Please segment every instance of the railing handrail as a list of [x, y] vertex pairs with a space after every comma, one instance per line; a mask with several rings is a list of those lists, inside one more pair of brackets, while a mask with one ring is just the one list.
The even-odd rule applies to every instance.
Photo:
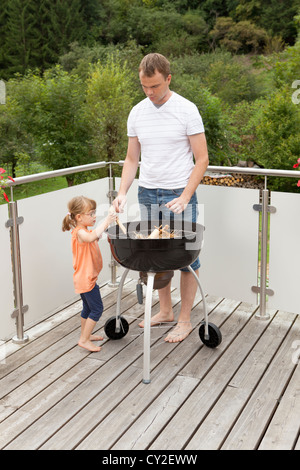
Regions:
[[[29, 175], [14, 178], [14, 182], [9, 180], [7, 185], [12, 187], [23, 184], [42, 180], [60, 176], [64, 176], [69, 174], [102, 168], [108, 165], [115, 164], [123, 167], [124, 159], [117, 162], [113, 161], [105, 161], [82, 165], [78, 166], [55, 170]], [[300, 171], [290, 170], [269, 169], [265, 169], [253, 167], [223, 166], [215, 166], [209, 165], [207, 168], [207, 172], [234, 173], [261, 176], [300, 178]]]
[[64, 176], [70, 174], [80, 172], [102, 168], [109, 164], [110, 162], [103, 161], [105, 162], [99, 162], [88, 164], [72, 167], [44, 172], [31, 175], [27, 175], [19, 177], [14, 178], [14, 181], [9, 180], [6, 185], [14, 187], [14, 186], [23, 184], [42, 180], [60, 176]]
[[271, 169], [265, 169], [254, 167], [241, 167], [235, 166], [231, 167], [217, 166], [208, 166], [207, 171], [234, 173], [246, 174], [251, 175], [264, 176], [285, 177], [300, 178], [300, 171], [287, 170]]

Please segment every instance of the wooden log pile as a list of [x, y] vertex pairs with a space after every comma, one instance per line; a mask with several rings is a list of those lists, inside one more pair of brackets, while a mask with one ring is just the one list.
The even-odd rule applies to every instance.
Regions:
[[232, 175], [228, 174], [212, 174], [208, 175], [205, 175], [202, 180], [200, 184], [208, 185], [212, 185], [234, 187], [246, 188], [257, 189], [263, 189], [264, 185], [263, 179], [253, 175], [233, 174]]

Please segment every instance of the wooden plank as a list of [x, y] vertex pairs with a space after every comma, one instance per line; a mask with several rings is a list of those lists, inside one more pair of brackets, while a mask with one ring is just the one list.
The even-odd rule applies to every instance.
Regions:
[[[168, 347], [170, 352], [179, 346], [179, 343], [171, 343], [166, 345], [164, 339], [170, 329], [173, 328], [180, 311], [181, 303], [179, 303], [173, 308], [175, 320], [174, 325], [172, 322], [169, 326], [165, 325], [162, 327], [152, 327], [152, 333], [156, 330], [160, 331], [160, 339], [151, 350], [151, 364], [157, 364], [165, 358], [166, 347]], [[194, 305], [192, 312], [191, 318], [193, 329], [194, 329], [193, 340], [191, 341], [189, 335], [189, 358], [196, 355], [198, 351], [203, 345], [199, 338], [198, 330], [200, 322], [202, 321], [204, 316], [203, 312], [202, 301], [198, 304]], [[209, 315], [217, 315], [219, 305], [222, 303], [222, 299], [214, 296], [208, 296], [206, 299], [207, 310]], [[142, 368], [143, 357], [141, 357], [132, 365]], [[185, 341], [180, 346], [181, 349], [185, 343]], [[180, 301], [180, 295], [177, 300]], [[190, 356], [190, 352], [194, 353]]]
[[296, 318], [297, 327], [292, 328], [288, 333], [266, 372], [251, 397], [232, 430], [222, 446], [222, 449], [256, 449], [260, 443], [269, 422], [277, 406], [283, 392], [286, 386], [289, 381], [295, 367], [291, 360], [292, 344], [299, 335], [300, 316]]
[[275, 317], [234, 376], [221, 396], [186, 447], [187, 450], [196, 449], [214, 450], [220, 448], [228, 433], [235, 423], [257, 384], [267, 369], [270, 361], [281, 344], [282, 340], [291, 326], [294, 316], [289, 315], [279, 312]]
[[[59, 390], [59, 385], [54, 381], [62, 375], [64, 371], [71, 367], [78, 362], [82, 361], [86, 357], [91, 357], [94, 355], [87, 351], [76, 346], [51, 363], [46, 367], [34, 375], [25, 382], [11, 392], [2, 399], [0, 407], [0, 415], [2, 420], [17, 409], [20, 408], [20, 414], [22, 417], [23, 411], [22, 405], [30, 400], [32, 401], [35, 395], [38, 395], [46, 386], [50, 387], [53, 381]], [[125, 308], [132, 305], [132, 297], [136, 303], [135, 293], [133, 297], [127, 296], [127, 301], [122, 304]], [[99, 361], [96, 361], [96, 368], [100, 367], [104, 361], [99, 358]], [[69, 343], [69, 339], [68, 337], [63, 340]], [[119, 342], [121, 348], [126, 346], [125, 345], [121, 346], [122, 341]], [[14, 415], [17, 420], [18, 412]], [[107, 315], [111, 316], [111, 311], [107, 313]], [[27, 427], [30, 423], [30, 420], [28, 420]], [[112, 309], [115, 310], [115, 304]], [[27, 368], [27, 364], [23, 366]]]
[[300, 366], [298, 364], [286, 389], [270, 424], [259, 446], [259, 450], [292, 450], [299, 435], [300, 427]]
[[[98, 428], [100, 423], [104, 423], [109, 434], [116, 432], [120, 425], [122, 423], [128, 419], [130, 415], [127, 409], [123, 410], [123, 414], [114, 413], [115, 409], [123, 408], [122, 403], [126, 400], [126, 396], [136, 387], [143, 388], [143, 394], [149, 393], [149, 387], [141, 383], [141, 374], [140, 370], [130, 365], [119, 377], [89, 403], [85, 406], [84, 410], [73, 416], [72, 420], [66, 423], [64, 427], [58, 430], [40, 449], [57, 450], [66, 449], [81, 448], [80, 442], [86, 437], [93, 435], [95, 438], [95, 442], [92, 446], [93, 449], [107, 449], [106, 442], [106, 433], [103, 434]], [[168, 369], [163, 381], [170, 380], [170, 374], [174, 375], [174, 371]], [[160, 383], [155, 385], [158, 393], [165, 384]], [[128, 380], [124, 380], [124, 376], [130, 372], [132, 373]], [[141, 405], [144, 406], [142, 402], [136, 404], [137, 411]], [[151, 389], [153, 385], [149, 384]]]
[[[59, 403], [42, 416], [7, 446], [3, 449], [14, 450], [34, 450], [39, 448], [62, 426], [66, 423], [69, 431], [66, 441], [64, 443], [64, 448], [68, 449], [68, 438], [73, 439], [77, 437], [81, 432], [81, 425], [84, 429], [87, 424], [86, 420], [89, 420], [90, 413], [84, 413], [78, 426], [72, 427], [68, 427], [68, 416], [73, 417], [82, 408], [88, 406], [89, 401], [84, 394], [86, 390], [89, 398], [95, 398], [92, 389], [98, 394], [100, 382], [99, 370], [93, 376], [85, 381]], [[127, 390], [128, 386], [133, 386], [138, 379], [139, 371], [135, 368], [128, 366], [124, 371], [117, 376], [112, 384], [108, 385], [107, 391], [103, 395], [103, 402], [97, 407], [93, 407], [94, 416], [105, 414], [110, 411], [106, 407], [106, 405], [118, 403], [123, 397], [124, 390]], [[60, 442], [56, 440], [58, 447], [51, 440], [51, 450], [59, 448]], [[107, 374], [101, 376], [107, 381]]]
[[[157, 439], [152, 443], [150, 449], [183, 449], [222, 393], [236, 371], [243, 362], [263, 332], [268, 327], [268, 322], [260, 322], [252, 316], [240, 333], [221, 356], [214, 366], [203, 379], [173, 418], [159, 435]], [[232, 321], [239, 316], [239, 308], [232, 317]], [[243, 310], [242, 315], [245, 319], [245, 313]]]
[[[142, 369], [134, 367], [137, 374], [134, 380], [127, 384], [123, 384], [118, 386], [115, 380], [108, 388], [97, 394], [93, 400], [87, 404], [85, 408], [77, 413], [65, 426], [58, 430], [54, 436], [41, 447], [44, 449], [53, 449], [72, 448], [76, 446], [100, 421], [116, 407], [116, 402], [111, 397], [116, 395], [115, 391], [121, 388], [122, 392], [122, 397], [127, 394], [141, 382], [142, 376]], [[119, 355], [120, 366], [126, 369], [126, 358], [134, 360], [133, 348], [124, 356], [124, 352]], [[140, 335], [135, 338], [135, 354], [142, 355], [142, 349], [143, 337]], [[150, 341], [155, 342], [160, 334], [157, 330], [153, 330]], [[160, 309], [158, 304], [153, 311], [154, 315]], [[78, 428], [78, 432], [75, 434], [69, 430]], [[110, 343], [113, 347], [119, 341]], [[94, 409], [101, 410], [96, 415]], [[113, 364], [109, 363], [112, 368]]]
[[[27, 329], [26, 332], [29, 338], [29, 342], [25, 343], [23, 346], [12, 342], [12, 340], [6, 341], [4, 345], [0, 344], [0, 356], [6, 358], [6, 367], [9, 364], [15, 368], [20, 366], [20, 358], [24, 363], [27, 359], [27, 356], [30, 350], [29, 346], [38, 339], [47, 334], [42, 340], [40, 344], [40, 347], [44, 345], [46, 341], [50, 340], [49, 332], [62, 324], [76, 315], [80, 312], [82, 304], [82, 300], [78, 300], [51, 315], [37, 324]], [[106, 284], [101, 286], [101, 292], [104, 302], [104, 307], [105, 309], [109, 307], [116, 301], [117, 289], [109, 286]], [[4, 372], [9, 373], [12, 369], [8, 370], [7, 367], [5, 370], [1, 368], [0, 373], [0, 377], [2, 377]], [[14, 355], [12, 360], [10, 363], [9, 356]], [[56, 334], [59, 335], [59, 327]], [[126, 282], [130, 282], [129, 278]]]
[[[126, 354], [126, 346], [131, 342], [138, 336], [143, 335], [143, 329], [139, 328], [138, 325], [142, 318], [144, 313], [144, 306], [137, 303], [136, 299], [136, 295], [135, 291], [129, 296], [135, 299], [135, 303], [131, 303], [126, 305], [124, 300], [121, 304], [122, 315], [126, 319], [130, 326], [129, 331], [125, 337], [120, 340], [114, 341], [109, 341], [109, 347], [102, 348], [100, 352], [93, 353], [90, 357], [94, 359], [106, 360], [111, 358], [113, 354], [118, 354], [122, 348], [124, 350], [124, 354]], [[159, 309], [158, 296], [157, 292], [154, 292], [152, 298], [152, 310], [153, 314], [158, 313]], [[117, 311], [113, 310], [110, 314], [106, 316], [105, 320], [110, 317], [115, 315]], [[175, 293], [173, 297], [173, 302], [178, 303], [179, 299]], [[103, 330], [101, 329], [102, 333], [104, 334]]]
[[[75, 319], [71, 319], [78, 325], [68, 334], [66, 334], [66, 328], [68, 328], [68, 324], [63, 325], [64, 336], [52, 344], [51, 343], [53, 341], [52, 337], [55, 336], [55, 331], [50, 333], [51, 339], [50, 345], [46, 348], [32, 356], [33, 352], [30, 346], [30, 351], [27, 355], [27, 361], [22, 368], [22, 373], [21, 375], [18, 368], [1, 379], [1, 396], [3, 397], [19, 386], [24, 383], [44, 368], [70, 350], [75, 347], [78, 348], [77, 344], [80, 332], [80, 323], [79, 318]], [[126, 310], [137, 303], [135, 292], [126, 296], [121, 305], [122, 309]], [[112, 306], [103, 312], [99, 325], [104, 324], [107, 318], [108, 318], [115, 314], [115, 303]], [[90, 355], [89, 351], [82, 350], [82, 355]], [[26, 393], [22, 398], [26, 400]], [[20, 403], [17, 402], [19, 407], [24, 401]]]
[[7, 445], [15, 438], [19, 435], [32, 423], [68, 394], [71, 391], [80, 383], [90, 376], [99, 368], [100, 364], [95, 361], [89, 361], [88, 359], [84, 359], [83, 361], [76, 365], [65, 373], [60, 378], [45, 389], [19, 409], [13, 414], [0, 423], [0, 450]]
[[[154, 370], [152, 374], [153, 378], [151, 384], [146, 386], [142, 384], [135, 388], [110, 415], [95, 428], [78, 447], [78, 449], [94, 449], [99, 448], [104, 449], [111, 448], [118, 438], [122, 436], [132, 424], [148, 407], [155, 399], [160, 404], [160, 393], [176, 376], [176, 375], [195, 354], [199, 354], [206, 349], [199, 340], [198, 330], [196, 327], [193, 332], [189, 335], [189, 341], [186, 340], [181, 343], [166, 344], [162, 345], [167, 352], [165, 359]], [[209, 370], [216, 359], [216, 355], [205, 365]], [[213, 321], [217, 320], [217, 312], [214, 319], [215, 310], [209, 315]], [[117, 430], [114, 424], [117, 420], [118, 424]], [[221, 347], [218, 353], [221, 354]], [[159, 434], [160, 429], [156, 430]], [[159, 378], [156, 384], [157, 376]]]
[[[55, 316], [43, 322], [39, 328], [34, 328], [34, 333], [27, 331], [30, 336], [30, 342], [22, 345], [14, 345], [14, 349], [17, 346], [17, 351], [9, 355], [9, 344], [6, 345], [6, 350], [5, 363], [0, 365], [0, 378], [2, 378], [42, 352], [46, 350], [57, 341], [63, 338], [72, 331], [78, 329], [80, 322], [78, 316], [82, 307], [82, 302], [80, 301], [65, 309], [66, 314], [59, 313], [57, 315], [59, 319], [59, 325]], [[107, 287], [104, 303], [104, 312], [109, 311], [112, 315], [115, 310], [115, 304], [117, 297], [117, 292], [113, 291], [109, 294]], [[135, 291], [136, 282], [131, 281], [124, 286], [123, 294], [123, 298]], [[99, 325], [103, 325], [103, 319], [100, 318]], [[43, 334], [47, 331], [47, 335]]]
[[[293, 345], [299, 338], [300, 316], [292, 326], [294, 316], [285, 312], [271, 312], [271, 321], [264, 322], [254, 318], [255, 307], [225, 299], [208, 296], [209, 320], [221, 327], [223, 338], [221, 345], [213, 351], [205, 347], [198, 338], [198, 325], [203, 316], [202, 302], [195, 306], [192, 318], [194, 330], [185, 342], [172, 344], [164, 342], [164, 336], [173, 325], [151, 330], [151, 385], [141, 383], [143, 363], [143, 331], [137, 325], [145, 307], [136, 302], [135, 281], [127, 281], [131, 288], [124, 296], [121, 307], [130, 324], [130, 332], [120, 341], [103, 340], [104, 348], [98, 353], [90, 353], [76, 346], [79, 332], [78, 314], [70, 311], [48, 318], [44, 325], [33, 327], [34, 339], [5, 358], [7, 368], [1, 381], [8, 393], [0, 400], [0, 449], [111, 449], [115, 450], [134, 449], [202, 449], [223, 448], [240, 433], [243, 445], [232, 444], [232, 448], [288, 449], [293, 447], [300, 451], [299, 424], [299, 366], [292, 361]], [[109, 297], [111, 303], [100, 322], [98, 332], [102, 332], [105, 319], [116, 314], [115, 293]], [[180, 312], [180, 293], [175, 288], [173, 297], [175, 316]], [[158, 311], [158, 292], [153, 292], [153, 315]], [[255, 432], [259, 436], [253, 445]]]
[[[60, 324], [56, 329], [51, 331], [46, 335], [21, 347], [18, 351], [6, 358], [5, 367], [1, 368], [1, 397], [6, 393], [6, 381], [12, 379], [13, 374], [21, 379], [18, 369], [34, 358], [38, 355], [46, 351], [46, 355], [48, 349], [59, 340], [78, 328], [79, 319], [77, 310], [73, 317]], [[9, 379], [6, 378], [10, 375]]]
[[143, 414], [138, 418], [128, 430], [117, 442], [112, 448], [112, 450], [141, 450], [146, 449], [157, 435], [158, 430], [162, 429], [169, 420], [176, 412], [199, 382], [199, 379], [189, 377], [177, 376], [159, 396], [159, 398], [147, 408]]
[[67, 352], [55, 361], [31, 377], [25, 382], [1, 399], [0, 404], [0, 422], [7, 418], [10, 414], [14, 413], [26, 403], [61, 376], [78, 363], [82, 361], [88, 354], [78, 348], [77, 348]]
[[[244, 326], [246, 322], [250, 319], [254, 312], [253, 306], [247, 304], [243, 304], [239, 307], [240, 302], [228, 299], [225, 299], [221, 304], [217, 306], [213, 313], [213, 322], [220, 325], [220, 330], [222, 334], [222, 342], [220, 347], [224, 350], [234, 339]], [[205, 348], [201, 353], [201, 358], [197, 355], [190, 361], [180, 373], [180, 374], [201, 379], [206, 370], [206, 365], [211, 356], [216, 355], [216, 350], [208, 348]], [[234, 321], [225, 321], [232, 313], [234, 316]], [[238, 315], [233, 314], [238, 307], [238, 309]], [[209, 321], [212, 321], [210, 316]]]
[[[101, 403], [103, 398], [103, 394], [98, 394], [83, 410], [79, 412], [42, 447], [45, 448], [67, 448], [73, 448], [81, 442], [85, 436], [90, 435], [92, 430], [98, 425], [102, 425], [101, 421], [105, 418], [105, 436], [116, 441], [116, 428], [115, 423], [118, 422], [118, 432], [134, 418], [136, 412], [140, 413], [153, 399], [153, 393], [155, 398], [174, 377], [180, 365], [172, 366], [167, 362], [165, 367], [156, 368], [152, 374], [152, 383], [148, 385], [141, 383], [142, 375], [142, 370], [138, 366], [137, 362], [134, 361], [135, 368], [140, 372], [138, 383], [132, 383], [130, 389], [126, 389], [122, 384], [122, 391], [128, 395], [122, 400], [118, 406], [113, 402], [111, 407], [111, 395], [116, 388], [115, 384], [112, 384], [112, 389], [108, 393], [108, 402], [106, 405], [104, 416], [101, 411], [95, 415], [94, 408], [102, 409]], [[166, 343], [159, 345], [164, 351], [164, 356], [167, 356], [172, 349], [176, 348], [177, 344]], [[153, 329], [151, 333], [151, 341], [155, 342], [160, 339], [161, 332], [157, 329]], [[151, 364], [153, 368], [162, 360], [160, 354], [152, 356]], [[72, 438], [70, 435], [70, 429], [79, 428], [77, 435]], [[141, 349], [143, 338], [139, 337], [136, 342], [141, 354]], [[105, 444], [105, 438], [102, 432], [100, 431], [102, 438], [98, 448]], [[174, 309], [175, 316], [178, 313], [180, 305], [176, 305]], [[125, 358], [123, 354], [120, 358], [124, 366]], [[136, 390], [133, 399], [130, 392]], [[191, 355], [192, 354], [190, 346], [186, 345]], [[98, 445], [98, 438], [95, 438], [95, 445]], [[94, 432], [99, 436], [99, 429]], [[184, 356], [180, 356], [181, 360], [185, 360]], [[132, 351], [128, 354], [133, 357]], [[199, 344], [199, 337], [196, 342]], [[197, 337], [197, 331], [194, 336]], [[84, 426], [82, 422], [84, 418]], [[174, 295], [172, 299], [174, 302]]]
[[268, 327], [256, 344], [245, 362], [230, 381], [229, 385], [236, 388], [242, 388], [252, 390], [257, 386], [257, 378], [263, 375], [263, 373], [270, 363], [274, 354], [292, 326], [297, 315], [279, 311], [275, 315]]
[[187, 444], [185, 447], [186, 450], [215, 450], [219, 449], [232, 426], [234, 425], [235, 421], [247, 399], [249, 394], [247, 390], [243, 389], [237, 389], [230, 387], [226, 387], [220, 398], [215, 403], [205, 419], [203, 420], [195, 434]]
[[[85, 406], [112, 382], [117, 379], [122, 380], [118, 378], [135, 360], [137, 355], [142, 355], [142, 349], [143, 337], [139, 336], [133, 341], [129, 340], [128, 346], [123, 352], [121, 344], [127, 337], [117, 342], [121, 348], [118, 354], [113, 353], [113, 357], [109, 360], [89, 378], [82, 383], [64, 399], [37, 420], [30, 426], [19, 436], [9, 444], [8, 449], [35, 449], [43, 445], [45, 441], [51, 437], [56, 431], [73, 417]], [[136, 376], [136, 381], [141, 381], [142, 371], [137, 368], [133, 368]], [[120, 381], [118, 388], [112, 388], [108, 394], [110, 400], [114, 390], [123, 388]], [[130, 386], [135, 387], [137, 383], [131, 379]], [[116, 342], [109, 342], [113, 344]], [[93, 414], [95, 414], [93, 407]]]

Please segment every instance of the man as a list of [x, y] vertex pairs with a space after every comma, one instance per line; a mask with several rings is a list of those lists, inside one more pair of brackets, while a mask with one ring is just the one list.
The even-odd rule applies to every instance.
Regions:
[[[139, 202], [142, 207], [146, 206], [149, 214], [151, 208], [155, 205], [165, 212], [165, 217], [169, 214], [176, 218], [184, 216], [193, 217], [192, 221], [196, 223], [197, 211], [197, 200], [195, 192], [208, 166], [208, 154], [202, 119], [196, 106], [170, 89], [171, 78], [170, 65], [167, 59], [160, 54], [152, 53], [144, 57], [139, 68], [139, 76], [142, 87], [147, 97], [132, 109], [128, 118], [128, 147], [123, 169], [120, 187], [114, 206], [117, 212], [121, 212], [126, 202], [126, 194], [135, 177], [141, 154], [141, 162], [139, 182]], [[185, 267], [181, 272], [181, 309], [177, 324], [165, 338], [166, 342], [180, 342], [188, 336], [192, 329], [190, 316], [197, 289], [197, 283], [193, 274]], [[160, 312], [151, 318], [151, 325], [174, 321], [171, 298], [171, 281], [167, 286], [159, 290]], [[191, 265], [197, 275], [200, 264], [198, 259]], [[139, 325], [143, 327], [143, 322]]]

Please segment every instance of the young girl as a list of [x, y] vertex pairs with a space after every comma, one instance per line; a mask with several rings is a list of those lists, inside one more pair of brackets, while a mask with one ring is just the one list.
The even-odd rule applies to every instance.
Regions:
[[88, 230], [88, 227], [94, 225], [96, 220], [96, 202], [83, 196], [79, 196], [72, 199], [68, 204], [69, 211], [67, 215], [63, 220], [62, 227], [63, 231], [73, 229], [71, 242], [72, 248], [74, 273], [73, 278], [74, 282], [75, 292], [80, 294], [83, 302], [83, 309], [81, 313], [81, 333], [78, 345], [90, 351], [95, 352], [100, 351], [101, 348], [94, 345], [91, 341], [99, 341], [104, 339], [100, 336], [96, 336], [91, 334], [103, 311], [103, 305], [100, 293], [99, 287], [96, 282], [99, 274], [102, 268], [102, 258], [98, 243], [98, 240], [109, 225], [116, 220], [116, 214], [113, 208], [110, 208], [108, 216], [93, 230]]

